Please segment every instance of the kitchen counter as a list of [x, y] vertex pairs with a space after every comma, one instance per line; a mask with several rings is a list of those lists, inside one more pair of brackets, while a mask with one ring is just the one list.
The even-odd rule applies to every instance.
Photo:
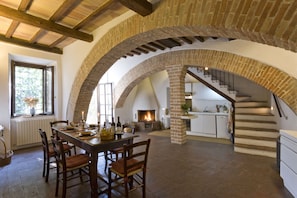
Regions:
[[204, 136], [208, 137], [219, 138], [230, 139], [230, 134], [229, 134], [227, 129], [228, 121], [228, 113], [218, 112], [189, 112], [189, 114], [197, 117], [191, 119], [189, 124], [190, 124], [189, 128], [187, 132], [188, 135]]

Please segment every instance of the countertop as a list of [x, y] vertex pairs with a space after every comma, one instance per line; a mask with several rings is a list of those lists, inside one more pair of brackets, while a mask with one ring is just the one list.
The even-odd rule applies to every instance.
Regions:
[[292, 138], [296, 140], [297, 142], [297, 131], [291, 130], [280, 130], [280, 134], [289, 138], [292, 139]]

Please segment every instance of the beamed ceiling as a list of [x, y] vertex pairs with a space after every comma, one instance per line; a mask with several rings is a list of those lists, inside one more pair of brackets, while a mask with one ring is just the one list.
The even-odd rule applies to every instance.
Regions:
[[[93, 42], [93, 37], [92, 32], [99, 27], [116, 17], [126, 12], [130, 9], [142, 16], [146, 16], [153, 12], [153, 6], [149, 0], [61, 0], [0, 0], [0, 41], [11, 43], [18, 45], [54, 53], [63, 54], [63, 48], [77, 40], [81, 40], [87, 42]], [[184, 44], [191, 44], [197, 41], [204, 42], [206, 38], [198, 36], [194, 37], [186, 37], [170, 38], [154, 41], [138, 47], [125, 53], [123, 57], [138, 55], [183, 45]]]

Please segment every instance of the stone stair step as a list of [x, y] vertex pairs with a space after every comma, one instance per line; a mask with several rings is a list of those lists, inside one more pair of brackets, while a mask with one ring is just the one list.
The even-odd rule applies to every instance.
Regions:
[[241, 102], [236, 102], [235, 105], [236, 108], [239, 107], [237, 108], [242, 107], [260, 107], [267, 106], [267, 102], [263, 101], [243, 101]]
[[237, 128], [236, 127], [236, 132], [235, 136], [238, 135], [255, 136], [259, 137], [263, 137], [278, 138], [279, 136], [279, 131], [275, 130], [271, 131], [265, 130], [267, 131], [258, 131], [250, 129], [248, 130]]
[[271, 137], [261, 136], [245, 135], [236, 134], [235, 137], [238, 138], [244, 139], [255, 140], [271, 141], [275, 142], [277, 141], [277, 137]]
[[238, 143], [235, 143], [234, 146], [237, 147], [252, 149], [267, 151], [276, 152], [276, 147], [271, 147], [263, 146], [257, 145], [259, 146], [255, 145], [250, 145]]
[[234, 149], [235, 152], [247, 154], [252, 155], [256, 155], [263, 156], [267, 157], [276, 158], [276, 151], [262, 150], [263, 149], [257, 150], [259, 149], [248, 148], [237, 146], [235, 146]]
[[249, 101], [251, 97], [249, 96], [243, 95], [239, 95], [237, 94], [235, 98], [236, 102]]
[[269, 140], [260, 140], [252, 139], [248, 139], [244, 137], [244, 138], [235, 137], [235, 143], [246, 145], [248, 145], [252, 147], [259, 147], [259, 148], [263, 147], [267, 147], [276, 148], [276, 139], [275, 141]]
[[273, 129], [277, 127], [277, 124], [276, 123], [272, 123], [257, 121], [259, 122], [253, 121], [248, 122], [244, 121], [237, 121], [236, 119], [235, 124], [236, 129], [238, 127], [244, 127], [257, 128], [262, 129], [260, 128], [267, 129]]
[[235, 115], [235, 119], [248, 120], [256, 120], [271, 121], [275, 121], [275, 119], [274, 115], [270, 113], [268, 114], [254, 114], [240, 113], [236, 113]]
[[244, 130], [251, 131], [266, 132], [274, 132], [278, 133], [280, 131], [274, 128], [270, 129], [264, 128], [248, 127], [235, 127], [236, 130]]
[[271, 112], [271, 111], [270, 107], [265, 107], [265, 106], [263, 107], [242, 107], [236, 108], [236, 113], [250, 113], [248, 114], [252, 113], [257, 114], [255, 113], [264, 114], [270, 114]]

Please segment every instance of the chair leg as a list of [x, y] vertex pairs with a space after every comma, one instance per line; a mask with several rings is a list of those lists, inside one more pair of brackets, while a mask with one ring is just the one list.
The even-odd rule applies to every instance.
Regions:
[[46, 160], [46, 170], [45, 181], [48, 182], [49, 174], [50, 164], [50, 160], [48, 157]]
[[106, 172], [108, 164], [108, 152], [106, 151], [104, 151], [105, 164], [105, 168], [104, 171]]
[[124, 178], [125, 194], [125, 198], [128, 198], [129, 196], [129, 191], [128, 186], [129, 178], [127, 177]]
[[111, 185], [112, 181], [111, 176], [111, 172], [109, 168], [108, 173], [108, 198], [111, 198], [111, 187], [112, 183]]
[[58, 166], [56, 172], [57, 170], [56, 178], [56, 187], [55, 196], [57, 197], [58, 196], [59, 184], [59, 167]]
[[143, 183], [142, 190], [143, 198], [147, 197], [146, 196], [146, 178], [144, 173], [142, 180], [143, 180], [142, 183]]
[[62, 197], [65, 198], [66, 197], [66, 193], [67, 179], [67, 173], [65, 170], [63, 173], [63, 190]]
[[43, 167], [43, 174], [42, 174], [44, 178], [45, 176], [46, 162], [46, 155], [44, 154]]

